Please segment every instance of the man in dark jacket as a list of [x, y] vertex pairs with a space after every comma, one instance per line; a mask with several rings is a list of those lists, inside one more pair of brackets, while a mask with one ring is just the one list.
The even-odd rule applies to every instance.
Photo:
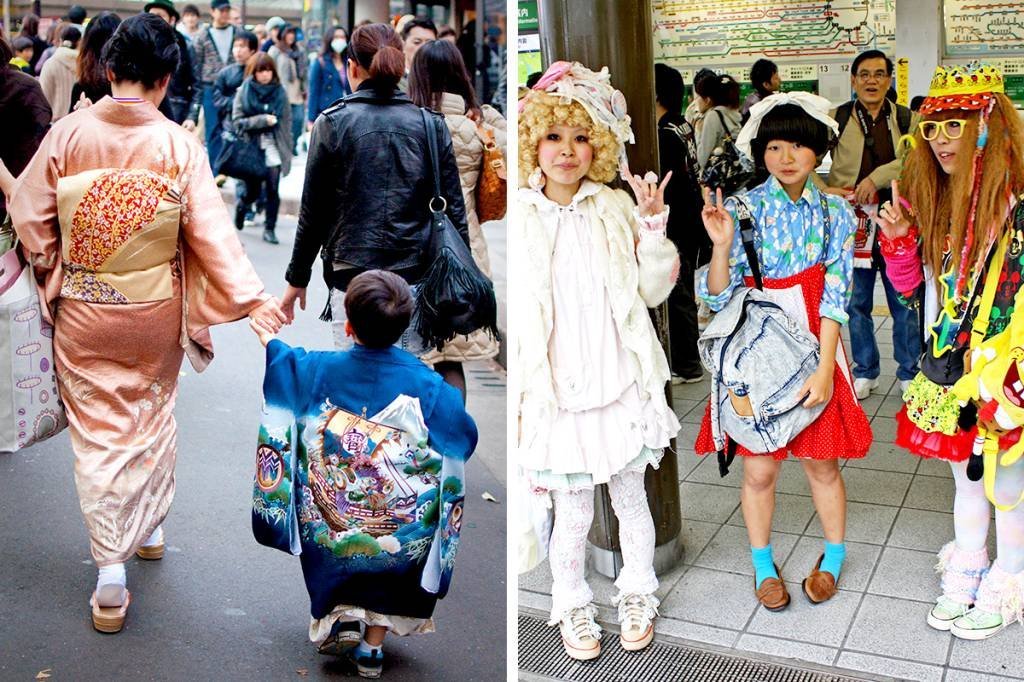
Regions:
[[232, 107], [236, 92], [244, 80], [246, 64], [250, 57], [258, 51], [258, 38], [254, 33], [241, 29], [236, 35], [232, 48], [232, 54], [235, 61], [224, 68], [219, 72], [213, 86], [213, 98], [214, 104], [222, 120], [230, 120]]
[[[188, 117], [193, 108], [197, 113], [201, 102], [201, 90], [195, 86], [195, 78], [192, 65], [192, 51], [189, 39], [180, 32], [175, 32], [180, 54], [178, 65], [172, 74], [166, 95], [160, 106], [160, 110], [167, 118], [176, 122], [188, 130], [194, 130], [196, 124]], [[166, 21], [171, 27], [175, 27], [179, 19], [179, 15], [171, 0], [151, 0], [144, 7], [145, 12], [157, 15]]]
[[[211, 24], [203, 30], [193, 44], [193, 70], [196, 82], [195, 87], [201, 90], [200, 100], [205, 122], [205, 133], [207, 150], [212, 169], [221, 149], [221, 121], [213, 100], [213, 84], [219, 72], [226, 66], [233, 63], [232, 48], [235, 36], [239, 29], [230, 23], [231, 0], [211, 0]], [[196, 124], [199, 114], [199, 107], [195, 107], [188, 116]]]
[[683, 78], [679, 72], [664, 64], [655, 64], [656, 109], [658, 120], [659, 157], [662, 177], [672, 170], [673, 176], [666, 187], [665, 202], [671, 207], [666, 234], [675, 244], [681, 255], [681, 269], [679, 279], [668, 300], [671, 363], [674, 383], [693, 383], [701, 380], [703, 373], [697, 349], [697, 341], [699, 334], [694, 286], [694, 270], [710, 258], [710, 241], [703, 227], [701, 216], [702, 201], [698, 181], [698, 168], [693, 129], [681, 115], [684, 92]]

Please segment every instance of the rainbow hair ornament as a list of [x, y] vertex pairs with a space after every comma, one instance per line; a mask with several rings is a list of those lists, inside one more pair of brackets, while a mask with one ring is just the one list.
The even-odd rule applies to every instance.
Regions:
[[[967, 259], [974, 243], [975, 216], [980, 194], [980, 188], [982, 177], [982, 167], [988, 136], [988, 121], [994, 105], [994, 99], [987, 102], [979, 119], [979, 125], [978, 136], [972, 164], [971, 195], [970, 208], [968, 214], [968, 223], [956, 281], [955, 293], [958, 297], [962, 295], [970, 268]], [[990, 232], [986, 237], [986, 245], [990, 248], [995, 236], [995, 229], [990, 226]], [[981, 266], [985, 259], [988, 248], [979, 251], [977, 267]]]

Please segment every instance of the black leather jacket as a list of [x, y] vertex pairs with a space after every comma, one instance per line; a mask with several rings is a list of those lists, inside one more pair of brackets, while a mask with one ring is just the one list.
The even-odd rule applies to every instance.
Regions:
[[[336, 102], [317, 118], [312, 133], [295, 243], [285, 280], [301, 289], [308, 285], [315, 256], [320, 252], [324, 262], [324, 279], [330, 287], [344, 289], [350, 279], [363, 270], [384, 269], [399, 274], [414, 284], [429, 265], [427, 256], [430, 234], [428, 205], [434, 190], [425, 129], [419, 108], [401, 91], [378, 92], [366, 81], [356, 92]], [[440, 157], [441, 192], [447, 203], [447, 215], [468, 244], [466, 214], [459, 176], [450, 135], [441, 113], [430, 117], [441, 136]], [[345, 263], [355, 267], [335, 272], [334, 263]]]

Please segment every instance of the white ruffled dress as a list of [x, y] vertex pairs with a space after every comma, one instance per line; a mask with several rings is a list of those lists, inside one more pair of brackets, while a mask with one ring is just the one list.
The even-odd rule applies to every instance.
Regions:
[[[556, 221], [552, 268], [553, 328], [547, 348], [558, 407], [545, 453], [529, 462], [527, 473], [531, 485], [548, 490], [581, 490], [603, 483], [624, 469], [643, 471], [649, 464], [656, 468], [679, 425], [674, 414], [661, 415], [655, 400], [643, 400], [627, 351], [621, 343], [613, 316], [603, 263], [607, 263], [608, 245], [601, 227], [592, 225], [578, 204], [601, 188], [600, 184], [585, 182], [569, 206], [561, 206], [541, 195], [537, 200], [546, 220]], [[663, 235], [668, 212], [645, 220], [647, 228], [640, 231], [642, 239]]]

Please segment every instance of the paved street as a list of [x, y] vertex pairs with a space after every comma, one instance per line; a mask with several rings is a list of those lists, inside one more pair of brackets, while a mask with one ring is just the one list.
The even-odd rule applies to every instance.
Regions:
[[[105, 636], [92, 630], [87, 599], [96, 579], [73, 481], [73, 458], [67, 432], [26, 452], [0, 455], [0, 565], [5, 579], [0, 584], [0, 680], [30, 680], [46, 670], [50, 680], [273, 680], [326, 679], [353, 673], [331, 658], [318, 655], [307, 637], [309, 610], [298, 559], [257, 545], [251, 535], [249, 510], [264, 361], [261, 347], [244, 321], [214, 330], [217, 358], [206, 372], [198, 376], [185, 361], [176, 411], [179, 427], [176, 497], [165, 526], [169, 551], [161, 562], [130, 561], [127, 566], [132, 602], [124, 632]], [[506, 662], [505, 377], [499, 366], [488, 363], [469, 367], [470, 408], [480, 428], [481, 444], [467, 468], [468, 488], [463, 536], [451, 594], [435, 610], [437, 634], [388, 641], [385, 679], [488, 680], [504, 678]], [[261, 227], [247, 229], [241, 238], [270, 291], [280, 294], [296, 221], [283, 217], [277, 230], [282, 243], [275, 248], [260, 241]], [[309, 307], [281, 337], [289, 343], [317, 348], [330, 348], [330, 328], [317, 319], [327, 295], [317, 270], [310, 289]], [[499, 501], [492, 504], [481, 497], [486, 490]]]

